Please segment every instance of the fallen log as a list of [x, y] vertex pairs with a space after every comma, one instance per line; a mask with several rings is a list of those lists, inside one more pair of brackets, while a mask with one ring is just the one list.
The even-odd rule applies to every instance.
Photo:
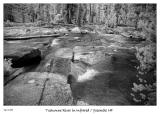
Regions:
[[56, 26], [68, 26], [73, 27], [77, 26], [73, 24], [69, 24], [57, 23], [53, 23], [51, 24], [47, 26], [48, 25], [42, 27], [45, 28], [54, 28]]
[[30, 39], [39, 38], [52, 37], [58, 37], [61, 35], [59, 34], [53, 34], [49, 35], [43, 35], [29, 36], [4, 36], [4, 40], [10, 41], [11, 40], [26, 40]]

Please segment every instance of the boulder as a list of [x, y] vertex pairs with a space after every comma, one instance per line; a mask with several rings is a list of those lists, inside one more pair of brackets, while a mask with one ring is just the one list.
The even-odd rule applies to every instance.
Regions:
[[10, 65], [14, 68], [19, 68], [27, 66], [34, 65], [40, 63], [41, 59], [41, 51], [38, 49], [33, 49], [31, 52], [26, 54], [21, 57], [14, 59], [12, 59], [12, 65]]
[[60, 27], [59, 32], [64, 33], [68, 33], [68, 30], [65, 28], [61, 28]]
[[52, 47], [59, 44], [59, 39], [54, 39], [53, 41], [52, 39], [51, 47]]
[[70, 32], [75, 33], [81, 33], [81, 31], [79, 27], [76, 27], [70, 30], [72, 31]]
[[87, 30], [84, 30], [80, 31], [84, 34], [86, 34], [90, 32]]
[[78, 40], [80, 37], [74, 37], [74, 39]]

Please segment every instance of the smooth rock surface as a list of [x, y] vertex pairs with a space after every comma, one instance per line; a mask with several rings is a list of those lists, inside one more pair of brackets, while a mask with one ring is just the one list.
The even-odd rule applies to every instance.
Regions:
[[[72, 100], [73, 100], [70, 89], [69, 85], [66, 82], [66, 77], [62, 75], [58, 74], [49, 73], [29, 72], [30, 73], [26, 73], [19, 76], [14, 80], [8, 84], [4, 87], [4, 105], [46, 105], [72, 105]], [[27, 83], [30, 82], [31, 82], [32, 79], [32, 83]], [[34, 79], [34, 84], [33, 82]]]

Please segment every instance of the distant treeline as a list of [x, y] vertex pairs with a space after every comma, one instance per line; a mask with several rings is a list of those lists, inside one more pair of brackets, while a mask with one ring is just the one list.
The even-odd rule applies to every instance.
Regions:
[[151, 22], [155, 21], [156, 17], [156, 4], [4, 4], [4, 21], [25, 23], [41, 21], [41, 22], [52, 23], [76, 24], [80, 26], [83, 24], [89, 23], [98, 24], [105, 24], [109, 27], [114, 27], [118, 25], [127, 26], [134, 26], [137, 28], [140, 22], [146, 23], [146, 21]]

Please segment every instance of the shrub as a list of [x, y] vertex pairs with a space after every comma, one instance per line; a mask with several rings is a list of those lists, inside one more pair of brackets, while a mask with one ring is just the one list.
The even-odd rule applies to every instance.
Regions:
[[11, 64], [12, 65], [11, 59], [4, 59], [4, 76], [9, 76], [12, 70]]
[[136, 51], [137, 50], [136, 56], [139, 61], [139, 66], [137, 68], [138, 72], [136, 76], [137, 77], [137, 81], [133, 83], [133, 87], [132, 89], [133, 93], [131, 93], [132, 98], [133, 96], [133, 101], [139, 104], [151, 105], [155, 105], [156, 103], [156, 93], [155, 95], [156, 89], [156, 80], [153, 79], [156, 79], [156, 44], [154, 43], [150, 43], [150, 44], [143, 47], [136, 47]]
[[148, 13], [141, 13], [140, 15], [140, 19], [138, 23], [138, 26], [137, 26], [139, 30], [145, 34], [145, 39], [149, 41], [156, 42], [156, 15], [154, 13], [150, 13], [146, 12]]
[[139, 65], [138, 70], [145, 72], [147, 72], [155, 68], [156, 64], [156, 44], [153, 43], [144, 47], [138, 48], [136, 48], [137, 51], [136, 56], [140, 63], [140, 67]]

